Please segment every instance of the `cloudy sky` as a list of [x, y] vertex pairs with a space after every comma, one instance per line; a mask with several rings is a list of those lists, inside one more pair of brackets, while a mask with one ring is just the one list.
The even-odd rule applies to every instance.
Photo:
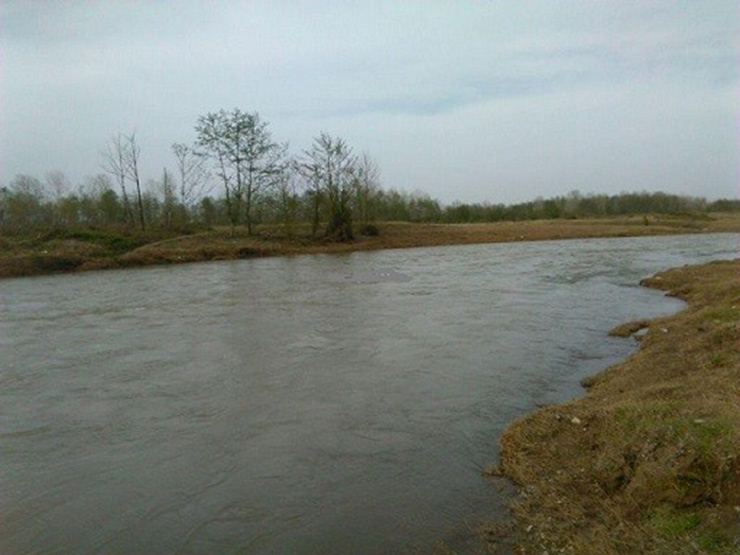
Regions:
[[3, 0], [0, 6], [0, 183], [8, 183], [15, 174], [62, 170], [76, 183], [100, 171], [100, 151], [115, 132], [137, 131], [145, 176], [158, 178], [163, 166], [173, 167], [170, 143], [193, 141], [196, 117], [225, 107], [259, 112], [269, 123], [275, 139], [289, 142], [294, 154], [306, 149], [321, 130], [345, 138], [357, 152], [367, 151], [379, 162], [384, 186], [424, 191], [441, 200], [512, 202], [563, 194], [575, 189], [585, 193], [656, 190], [715, 198], [740, 196], [740, 84], [740, 1], [561, 0], [285, 1], [122, 1]]

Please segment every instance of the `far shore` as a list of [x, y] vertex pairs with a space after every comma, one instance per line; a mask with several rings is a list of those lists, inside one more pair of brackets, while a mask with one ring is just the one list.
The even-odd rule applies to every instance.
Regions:
[[441, 224], [382, 222], [376, 224], [378, 234], [369, 236], [359, 235], [353, 241], [335, 242], [309, 235], [306, 225], [289, 229], [279, 226], [260, 226], [254, 235], [248, 235], [244, 229], [221, 228], [199, 233], [181, 234], [165, 231], [143, 233], [124, 230], [88, 230], [36, 232], [23, 235], [0, 234], [0, 278], [95, 270], [248, 258], [267, 256], [328, 253], [347, 253], [356, 251], [452, 245], [591, 238], [626, 237], [725, 232], [740, 232], [740, 214], [705, 214], [701, 215], [666, 215], [589, 219], [567, 219], [469, 224]]

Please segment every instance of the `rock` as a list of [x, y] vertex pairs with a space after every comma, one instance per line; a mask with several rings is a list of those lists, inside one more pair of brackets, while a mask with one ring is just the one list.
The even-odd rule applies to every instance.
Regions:
[[504, 476], [504, 473], [500, 466], [496, 465], [488, 465], [481, 471], [484, 476], [496, 477], [500, 477]]
[[580, 425], [582, 422], [578, 417], [574, 416], [571, 420], [570, 422], [573, 424], [578, 425]]

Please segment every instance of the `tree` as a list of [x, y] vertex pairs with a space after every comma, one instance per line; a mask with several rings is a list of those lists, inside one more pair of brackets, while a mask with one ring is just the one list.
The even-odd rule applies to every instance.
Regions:
[[172, 148], [177, 164], [177, 176], [179, 180], [178, 194], [180, 203], [187, 208], [191, 208], [195, 201], [203, 195], [209, 193], [208, 183], [210, 176], [206, 166], [206, 159], [202, 156], [198, 154], [194, 148], [182, 143], [173, 143]]
[[117, 193], [113, 190], [115, 186], [108, 174], [102, 173], [86, 177], [82, 184], [77, 188], [77, 194], [79, 201], [79, 222], [89, 225], [114, 225], [126, 221], [126, 213]]
[[317, 233], [320, 222], [320, 212], [323, 199], [322, 186], [318, 173], [310, 162], [306, 161], [296, 163], [297, 173], [305, 179], [305, 190], [306, 202], [310, 211], [311, 233], [314, 237]]
[[298, 173], [292, 170], [296, 167], [295, 161], [291, 161], [282, 171], [276, 184], [277, 205], [278, 209], [278, 216], [283, 225], [288, 236], [292, 236], [299, 206], [298, 187]]
[[110, 138], [105, 149], [101, 154], [103, 160], [101, 165], [103, 170], [115, 180], [121, 192], [121, 197], [127, 222], [132, 226], [134, 222], [134, 215], [128, 195], [126, 187], [127, 168], [126, 155], [126, 143], [121, 133], [119, 133]]
[[44, 204], [44, 190], [40, 181], [35, 177], [23, 174], [19, 174], [14, 177], [9, 186], [3, 193], [4, 224], [18, 231], [43, 225], [47, 219], [47, 215]]
[[53, 217], [54, 225], [62, 225], [68, 228], [77, 226], [80, 222], [82, 203], [80, 197], [76, 194], [72, 193], [62, 197], [54, 203]]
[[0, 229], [5, 228], [6, 222], [6, 215], [8, 200], [10, 193], [9, 189], [1, 184], [0, 185]]
[[379, 170], [377, 164], [367, 153], [363, 153], [358, 159], [355, 166], [353, 178], [354, 199], [356, 210], [360, 223], [363, 228], [375, 219], [375, 200], [379, 186]]
[[143, 200], [141, 186], [139, 170], [139, 165], [140, 149], [136, 141], [135, 132], [130, 135], [125, 137], [124, 164], [126, 175], [135, 185], [136, 189], [138, 209], [139, 213], [139, 220], [142, 232], [146, 229]]
[[242, 112], [236, 108], [229, 112], [224, 110], [199, 117], [196, 127], [198, 145], [213, 162], [217, 174], [223, 182], [228, 214], [233, 228], [240, 223], [242, 215], [245, 219], [248, 235], [252, 233], [252, 214], [255, 197], [276, 182], [284, 165], [285, 147], [274, 142], [267, 128], [267, 122], [262, 121], [258, 113]]
[[[327, 204], [329, 221], [325, 232], [326, 236], [342, 241], [354, 239], [350, 202], [352, 185], [354, 180], [354, 170], [356, 161], [351, 149], [343, 139], [333, 137], [325, 133], [321, 133], [314, 141], [312, 148], [304, 153], [304, 159], [301, 165], [302, 172], [312, 186], [316, 203], [323, 196]], [[315, 219], [318, 215], [318, 203], [316, 205]]]
[[161, 185], [161, 190], [163, 198], [162, 207], [162, 226], [166, 229], [172, 228], [175, 218], [176, 202], [173, 182], [168, 171], [164, 167]]
[[202, 198], [200, 202], [200, 218], [203, 224], [209, 227], [216, 223], [217, 217], [217, 209], [216, 205], [211, 197], [207, 196]]
[[134, 223], [134, 214], [130, 204], [126, 187], [126, 179], [130, 180], [135, 185], [139, 222], [142, 232], [146, 228], [139, 168], [140, 148], [137, 143], [135, 132], [127, 136], [119, 133], [109, 140], [105, 150], [101, 153], [103, 160], [102, 166], [103, 170], [115, 179], [121, 191], [124, 207], [130, 224]]
[[113, 224], [117, 221], [119, 210], [119, 205], [117, 195], [113, 189], [107, 189], [100, 194], [98, 205], [99, 203], [99, 209], [104, 222], [109, 225]]
[[407, 207], [409, 220], [413, 222], [436, 222], [440, 220], [442, 215], [442, 211], [437, 200], [433, 199], [426, 193], [418, 191], [408, 197], [408, 203]]
[[62, 201], [65, 195], [70, 189], [69, 181], [63, 172], [56, 170], [45, 173], [45, 184], [48, 191], [50, 191], [53, 204], [52, 209], [52, 225], [57, 225], [63, 220], [69, 220], [72, 211], [68, 202], [65, 208], [65, 215], [59, 214], [62, 207]]

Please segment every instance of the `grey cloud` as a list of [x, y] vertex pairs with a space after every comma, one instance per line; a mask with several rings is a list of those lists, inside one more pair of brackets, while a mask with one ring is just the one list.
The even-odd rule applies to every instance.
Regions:
[[529, 2], [274, 2], [10, 2], [0, 7], [0, 47], [3, 53], [0, 123], [0, 181], [8, 181], [15, 172], [41, 173], [57, 167], [75, 179], [98, 170], [97, 154], [107, 136], [119, 130], [139, 130], [148, 172], [159, 172], [169, 161], [169, 143], [190, 140], [195, 117], [207, 111], [237, 106], [262, 113], [280, 135], [301, 150], [320, 129], [340, 133], [380, 158], [386, 185], [425, 189], [444, 198], [515, 200], [534, 195], [562, 194], [571, 188], [600, 191], [604, 188], [684, 190], [687, 176], [713, 185], [694, 194], [735, 195], [738, 178], [737, 136], [730, 131], [738, 116], [736, 63], [739, 56], [737, 2], [715, 4], [659, 1]]

